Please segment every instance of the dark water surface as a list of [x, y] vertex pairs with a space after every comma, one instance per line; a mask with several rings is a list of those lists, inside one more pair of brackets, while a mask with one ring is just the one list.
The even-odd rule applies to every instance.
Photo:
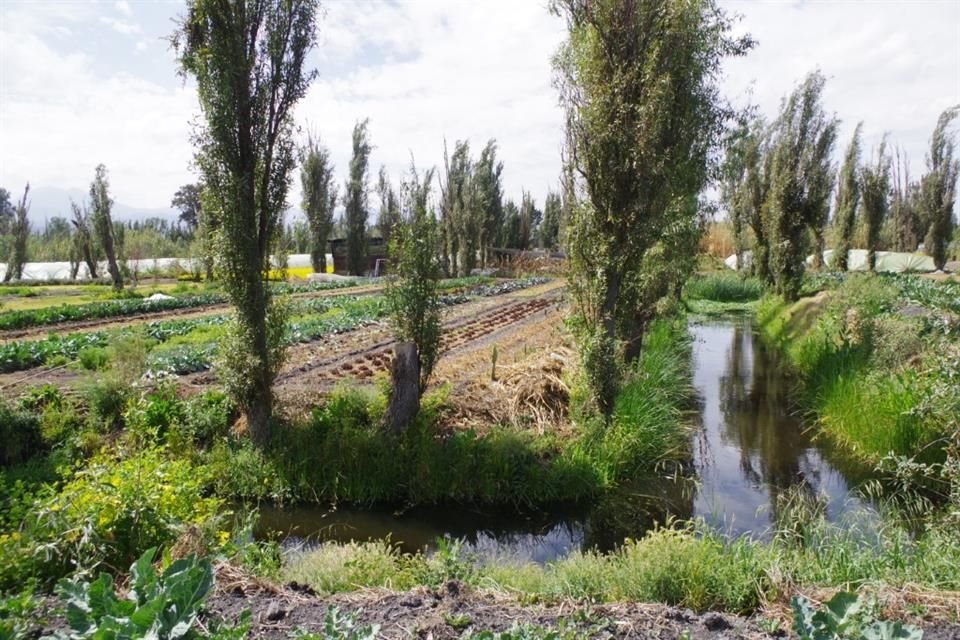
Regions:
[[693, 341], [693, 381], [697, 394], [694, 421], [697, 427], [692, 445], [695, 474], [693, 478], [660, 477], [640, 478], [594, 504], [527, 513], [454, 506], [410, 509], [406, 511], [305, 506], [284, 509], [262, 506], [257, 535], [278, 534], [292, 544], [328, 540], [345, 542], [389, 538], [407, 552], [433, 548], [438, 537], [462, 538], [467, 548], [483, 557], [507, 557], [543, 563], [579, 549], [611, 550], [628, 537], [637, 537], [668, 517], [683, 519], [699, 516], [732, 535], [750, 532], [760, 536], [772, 526], [780, 496], [795, 490], [823, 498], [828, 518], [835, 521], [844, 510], [860, 504], [850, 493], [857, 471], [838, 462], [824, 443], [813, 442], [788, 400], [788, 380], [774, 352], [769, 351], [754, 332], [748, 318], [718, 320], [691, 321], [690, 330]]

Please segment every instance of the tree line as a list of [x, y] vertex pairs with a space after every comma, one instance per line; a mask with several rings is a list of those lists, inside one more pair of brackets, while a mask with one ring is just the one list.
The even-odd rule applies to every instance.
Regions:
[[[822, 98], [826, 80], [820, 72], [810, 73], [784, 101], [776, 119], [769, 123], [760, 117], [744, 118], [727, 136], [721, 175], [721, 198], [732, 225], [738, 269], [744, 265], [744, 252], [752, 246], [750, 270], [790, 300], [798, 297], [807, 253], [812, 251], [813, 267], [849, 270], [849, 251], [858, 243], [866, 249], [868, 269], [875, 270], [877, 251], [884, 248], [913, 253], [921, 243], [937, 269], [944, 269], [954, 224], [953, 213], [960, 162], [955, 153], [955, 138], [949, 128], [960, 112], [960, 106], [944, 110], [935, 125], [926, 159], [926, 171], [917, 181], [910, 178], [906, 153], [898, 147], [891, 152], [886, 135], [866, 159], [862, 150], [862, 122], [857, 124], [838, 168], [832, 161], [839, 119], [826, 112]], [[833, 235], [832, 265], [822, 264], [827, 235]]]
[[9, 191], [0, 188], [0, 234], [10, 236], [6, 253], [7, 267], [3, 282], [22, 279], [28, 258], [57, 259], [66, 256], [70, 264], [70, 278], [76, 279], [81, 264], [86, 265], [89, 278], [96, 279], [100, 276], [99, 263], [105, 260], [109, 277], [115, 289], [122, 289], [126, 271], [127, 230], [140, 234], [145, 229], [158, 229], [155, 222], [125, 224], [114, 222], [111, 213], [114, 202], [109, 194], [109, 179], [106, 167], [102, 163], [95, 168], [95, 176], [89, 187], [89, 200], [79, 203], [71, 202], [72, 218], [53, 217], [40, 232], [32, 233], [29, 218], [29, 183], [25, 188], [23, 196], [16, 207], [11, 206]]

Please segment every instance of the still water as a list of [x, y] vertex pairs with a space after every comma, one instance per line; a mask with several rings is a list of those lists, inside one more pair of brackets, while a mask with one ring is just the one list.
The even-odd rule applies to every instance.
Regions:
[[595, 503], [556, 510], [522, 513], [464, 507], [420, 508], [403, 511], [305, 506], [288, 509], [263, 507], [257, 533], [262, 536], [278, 534], [292, 544], [326, 540], [340, 541], [381, 539], [387, 536], [405, 552], [432, 548], [438, 537], [460, 538], [479, 557], [506, 557], [543, 563], [574, 551], [595, 548], [605, 551], [620, 545], [625, 537], [639, 537], [654, 525], [671, 517], [681, 519], [700, 517], [732, 535], [751, 533], [761, 537], [775, 519], [779, 495], [798, 490], [823, 499], [827, 517], [835, 521], [844, 511], [860, 504], [850, 489], [863, 479], [856, 470], [832, 455], [827, 445], [813, 440], [788, 399], [789, 381], [774, 353], [765, 347], [746, 318], [692, 321], [689, 328], [693, 342], [693, 382], [695, 389], [692, 477], [641, 477]]

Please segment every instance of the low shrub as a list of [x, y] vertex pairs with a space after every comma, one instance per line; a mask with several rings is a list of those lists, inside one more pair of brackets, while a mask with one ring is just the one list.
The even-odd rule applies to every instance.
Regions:
[[35, 415], [27, 411], [10, 406], [5, 400], [0, 400], [0, 440], [3, 444], [0, 450], [0, 467], [4, 467], [22, 463], [41, 450], [43, 440], [41, 434], [40, 422]]
[[105, 368], [109, 360], [108, 352], [105, 348], [93, 346], [82, 348], [78, 354], [78, 360], [83, 368], [90, 371], [96, 371]]
[[75, 570], [87, 572], [101, 565], [114, 568], [128, 565], [146, 549], [171, 543], [184, 526], [193, 525], [212, 536], [221, 501], [205, 495], [209, 480], [207, 471], [184, 460], [170, 460], [163, 448], [149, 448], [122, 458], [122, 452], [98, 455], [85, 466], [68, 472], [59, 491], [49, 485], [38, 492], [29, 512], [18, 530], [0, 534], [0, 590], [12, 588], [29, 579], [51, 582]]

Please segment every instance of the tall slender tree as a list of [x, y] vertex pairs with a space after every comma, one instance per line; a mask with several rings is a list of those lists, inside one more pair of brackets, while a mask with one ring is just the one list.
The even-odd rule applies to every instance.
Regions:
[[354, 126], [352, 138], [352, 156], [349, 169], [349, 177], [346, 184], [344, 199], [348, 271], [354, 275], [364, 275], [367, 270], [367, 225], [369, 216], [368, 199], [369, 194], [368, 181], [369, 159], [372, 147], [369, 141], [368, 127], [369, 119], [365, 119]]
[[694, 214], [687, 203], [707, 185], [711, 161], [731, 112], [720, 98], [718, 80], [725, 57], [743, 54], [751, 45], [749, 38], [735, 39], [730, 36], [731, 21], [713, 0], [669, 0], [662, 2], [624, 2], [620, 0], [554, 0], [551, 7], [566, 19], [568, 39], [555, 57], [556, 81], [566, 113], [569, 147], [565, 152], [578, 178], [577, 192], [586, 200], [575, 208], [569, 231], [575, 305], [582, 329], [580, 343], [588, 380], [599, 409], [607, 416], [611, 415], [625, 358], [624, 343], [640, 343], [642, 324], [630, 320], [636, 311], [621, 294], [642, 281], [645, 258], [671, 227]]
[[270, 443], [273, 406], [272, 384], [283, 358], [283, 318], [263, 280], [270, 267], [270, 255], [278, 234], [295, 163], [293, 108], [305, 94], [316, 72], [305, 70], [305, 61], [316, 40], [317, 0], [188, 0], [187, 13], [172, 41], [179, 58], [181, 74], [195, 77], [204, 121], [195, 134], [197, 161], [205, 182], [203, 209], [210, 209], [219, 223], [218, 257], [224, 288], [238, 311], [223, 356], [225, 386], [245, 413], [248, 432], [259, 447]]
[[862, 125], [858, 123], [845, 153], [843, 163], [840, 169], [835, 208], [835, 220], [837, 240], [834, 252], [834, 262], [839, 271], [847, 271], [849, 267], [849, 253], [852, 247], [853, 236], [856, 224], [856, 215], [860, 198], [860, 177], [859, 173], [860, 157], [860, 141]]
[[540, 244], [543, 249], [553, 249], [557, 247], [559, 241], [562, 210], [562, 206], [560, 194], [552, 191], [548, 191], [544, 204], [543, 219], [540, 230]]
[[385, 243], [389, 244], [394, 231], [398, 228], [401, 222], [401, 214], [399, 198], [387, 175], [385, 166], [381, 166], [378, 177], [377, 190], [380, 201], [380, 208], [377, 222], [377, 226]]
[[317, 273], [326, 273], [326, 260], [327, 241], [332, 228], [337, 196], [337, 187], [334, 181], [334, 167], [328, 149], [320, 144], [318, 136], [310, 134], [305, 145], [300, 149], [301, 163], [300, 177], [303, 196], [302, 208], [306, 217], [309, 230], [309, 250], [313, 271]]
[[75, 251], [87, 266], [89, 279], [96, 279], [98, 275], [98, 262], [97, 249], [91, 229], [90, 216], [86, 205], [79, 205], [71, 200], [71, 206], [73, 217], [71, 221], [75, 229], [74, 238]]
[[937, 269], [943, 271], [947, 258], [947, 248], [955, 222], [953, 216], [958, 176], [960, 172], [960, 158], [955, 157], [956, 142], [954, 134], [949, 129], [952, 122], [960, 113], [960, 105], [944, 111], [939, 117], [930, 142], [930, 150], [927, 156], [927, 173], [921, 178], [920, 193], [920, 203], [928, 225], [924, 242], [927, 253], [931, 256]]
[[97, 241], [107, 260], [108, 269], [114, 289], [119, 291], [123, 286], [123, 276], [118, 261], [117, 251], [118, 245], [111, 213], [113, 202], [109, 195], [109, 184], [106, 167], [102, 163], [95, 168], [95, 176], [89, 190], [91, 204], [92, 222]]
[[441, 188], [440, 207], [441, 236], [445, 244], [443, 259], [448, 275], [466, 275], [476, 265], [476, 255], [480, 229], [479, 210], [473, 182], [473, 165], [468, 142], [459, 140], [455, 142], [453, 153], [449, 155], [444, 141], [444, 175], [440, 181]]
[[752, 261], [756, 274], [766, 280], [768, 276], [767, 251], [761, 213], [768, 185], [764, 178], [763, 153], [763, 143], [765, 136], [765, 125], [760, 119], [745, 119], [726, 136], [724, 147], [724, 157], [720, 170], [720, 198], [732, 227], [737, 270], [744, 269], [745, 253], [748, 247], [748, 232], [752, 229], [757, 241], [753, 250]]
[[876, 254], [879, 248], [881, 230], [887, 216], [889, 205], [890, 179], [890, 158], [886, 151], [886, 141], [885, 136], [876, 154], [875, 163], [863, 167], [861, 171], [862, 181], [862, 206], [864, 226], [866, 230], [867, 256], [868, 270], [876, 271]]
[[396, 433], [405, 430], [419, 410], [419, 401], [426, 388], [439, 355], [441, 331], [441, 308], [439, 296], [438, 281], [441, 275], [439, 238], [435, 218], [428, 209], [428, 199], [433, 177], [433, 169], [427, 171], [421, 178], [412, 162], [409, 177], [403, 184], [407, 211], [407, 220], [397, 228], [393, 242], [392, 253], [395, 257], [397, 279], [391, 281], [387, 291], [387, 299], [397, 342], [392, 370], [392, 382], [387, 413], [387, 427]]
[[6, 235], [9, 231], [15, 218], [16, 209], [11, 200], [11, 194], [6, 188], [0, 188], [0, 235]]
[[779, 117], [773, 126], [770, 152], [770, 188], [764, 207], [764, 221], [771, 251], [771, 264], [776, 291], [790, 301], [798, 297], [804, 269], [804, 262], [807, 249], [806, 232], [824, 218], [823, 211], [828, 208], [835, 173], [831, 158], [838, 120], [833, 116], [827, 115], [821, 103], [825, 78], [818, 71], [810, 74], [783, 103]]
[[13, 219], [10, 227], [13, 238], [4, 276], [4, 282], [8, 282], [12, 279], [19, 280], [23, 278], [24, 268], [28, 259], [27, 252], [30, 233], [30, 222], [28, 216], [29, 207], [28, 196], [30, 188], [29, 183], [25, 187], [23, 195], [15, 209]]
[[920, 229], [920, 220], [917, 211], [920, 185], [910, 179], [908, 156], [905, 151], [897, 145], [893, 155], [891, 167], [891, 178], [892, 188], [890, 209], [893, 231], [893, 248], [899, 252], [912, 252], [916, 250], [923, 233]]
[[522, 198], [519, 213], [520, 224], [518, 242], [519, 248], [523, 250], [527, 250], [531, 248], [543, 216], [542, 212], [536, 207], [535, 201], [530, 193], [526, 191], [522, 191]]
[[475, 193], [481, 217], [479, 246], [481, 253], [481, 266], [486, 267], [490, 259], [491, 251], [497, 242], [504, 220], [504, 214], [502, 184], [503, 163], [496, 160], [496, 141], [491, 139], [483, 149], [473, 171]]

